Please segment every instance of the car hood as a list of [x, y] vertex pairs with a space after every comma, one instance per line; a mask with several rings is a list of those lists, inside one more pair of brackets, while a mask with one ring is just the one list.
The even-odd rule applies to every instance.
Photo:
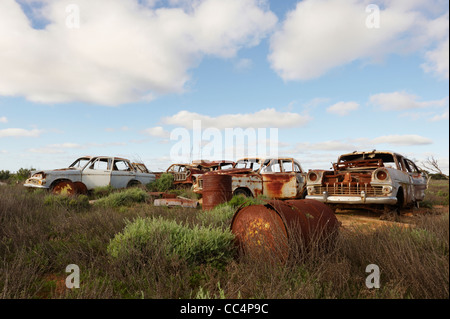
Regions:
[[80, 174], [81, 170], [80, 168], [62, 168], [64, 169], [46, 170], [42, 170], [33, 172], [32, 176], [34, 176], [36, 174], [42, 174], [46, 176], [55, 175], [75, 175]]

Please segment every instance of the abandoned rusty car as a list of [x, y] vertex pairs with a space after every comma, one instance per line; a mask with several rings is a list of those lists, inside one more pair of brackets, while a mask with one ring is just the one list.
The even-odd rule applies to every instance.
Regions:
[[[232, 176], [232, 194], [236, 196], [240, 194], [249, 197], [256, 197], [260, 195], [275, 199], [287, 199], [302, 198], [306, 195], [305, 184], [306, 173], [304, 173], [300, 165], [295, 159], [286, 157], [287, 158], [245, 158], [238, 160], [232, 169], [208, 173], [209, 174], [224, 174]], [[193, 191], [197, 193], [202, 193], [203, 187], [203, 178], [199, 177], [193, 187]]]
[[341, 155], [333, 166], [333, 171], [315, 170], [309, 171], [307, 177], [307, 199], [314, 199], [329, 204], [338, 208], [360, 208], [390, 211], [397, 210], [409, 206], [418, 205], [424, 198], [427, 185], [427, 176], [418, 168], [414, 162], [397, 153], [385, 151], [374, 151], [368, 152], [357, 152]]
[[97, 187], [106, 186], [110, 185], [114, 188], [124, 188], [141, 184], [145, 185], [155, 180], [155, 175], [149, 172], [143, 163], [133, 163], [125, 158], [101, 156], [86, 156], [79, 158], [75, 161], [67, 168], [35, 172], [24, 184], [25, 187], [50, 189], [53, 193], [73, 194], [78, 193], [82, 194]]
[[[170, 165], [166, 172], [172, 174], [174, 178], [174, 184], [179, 187], [183, 187], [190, 188], [196, 183], [198, 177], [207, 172], [212, 171], [228, 169], [233, 167], [235, 163], [233, 161], [221, 160], [216, 161], [200, 160], [195, 160], [188, 164], [174, 164]], [[159, 178], [164, 172], [155, 172], [156, 178]]]

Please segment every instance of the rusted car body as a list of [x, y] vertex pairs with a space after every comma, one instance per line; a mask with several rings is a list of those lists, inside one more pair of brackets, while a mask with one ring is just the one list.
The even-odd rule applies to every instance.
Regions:
[[[189, 164], [172, 164], [165, 172], [174, 175], [174, 184], [179, 185], [183, 185], [187, 187], [192, 187], [192, 185], [196, 183], [197, 178], [206, 172], [220, 170], [229, 169], [233, 167], [235, 163], [231, 161], [222, 160], [218, 161], [195, 160]], [[162, 173], [155, 173], [158, 178]]]
[[149, 172], [143, 163], [132, 163], [127, 159], [118, 157], [96, 156], [86, 156], [79, 158], [71, 164], [68, 168], [42, 171], [37, 171], [28, 179], [24, 182], [25, 187], [49, 189], [56, 193], [62, 192], [67, 194], [80, 193], [84, 193], [97, 187], [106, 186], [110, 185], [114, 188], [124, 188], [141, 184], [146, 184], [155, 180], [155, 175]]
[[[276, 199], [285, 199], [302, 198], [306, 195], [305, 186], [305, 181], [306, 175], [303, 171], [300, 164], [293, 158], [245, 158], [237, 161], [233, 169], [225, 170], [219, 174], [227, 174], [232, 176], [232, 191], [233, 195], [241, 194], [250, 197], [256, 197], [259, 195], [263, 195], [269, 198]], [[203, 189], [202, 177], [201, 176], [193, 187], [193, 191], [197, 193], [201, 193]]]
[[424, 199], [427, 182], [427, 176], [410, 160], [399, 154], [392, 152], [375, 150], [370, 152], [357, 152], [341, 155], [333, 166], [333, 171], [315, 170], [309, 171], [307, 175], [307, 199], [314, 199], [326, 203], [349, 208], [361, 205], [367, 208], [371, 206], [376, 209], [380, 208], [405, 207], [416, 204]]

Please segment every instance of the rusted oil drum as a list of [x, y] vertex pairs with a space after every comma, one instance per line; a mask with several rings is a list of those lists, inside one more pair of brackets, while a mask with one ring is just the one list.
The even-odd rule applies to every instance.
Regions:
[[231, 230], [236, 237], [236, 241], [242, 250], [244, 254], [254, 255], [266, 258], [270, 256], [282, 261], [286, 261], [292, 249], [301, 249], [306, 248], [311, 244], [318, 245], [327, 244], [334, 240], [339, 227], [339, 223], [333, 211], [327, 205], [314, 200], [305, 199], [301, 200], [289, 200], [285, 201], [277, 200], [267, 200], [263, 205], [255, 205], [239, 208], [234, 215], [231, 224]]
[[209, 173], [205, 173], [202, 178], [203, 178], [202, 205], [203, 210], [211, 210], [216, 206], [222, 203], [229, 201], [232, 197], [232, 177], [229, 175]]
[[52, 193], [56, 195], [65, 195], [69, 196], [74, 195], [77, 193], [77, 188], [75, 184], [70, 181], [66, 180], [64, 180], [55, 184], [52, 188]]

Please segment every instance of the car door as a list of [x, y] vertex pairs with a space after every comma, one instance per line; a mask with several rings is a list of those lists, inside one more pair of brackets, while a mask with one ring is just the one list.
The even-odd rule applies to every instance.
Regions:
[[422, 173], [412, 161], [408, 159], [404, 159], [405, 161], [406, 167], [411, 180], [413, 191], [415, 201], [419, 201], [423, 200], [427, 186], [427, 180], [426, 175]]
[[303, 171], [299, 163], [298, 163], [294, 161], [293, 163], [294, 169], [295, 175], [296, 173], [297, 185], [297, 194], [298, 196], [302, 196], [307, 195], [303, 193], [306, 189], [306, 175]]
[[[261, 174], [263, 182], [263, 195], [264, 195], [270, 198], [293, 198], [297, 197], [297, 192], [298, 184], [296, 174], [293, 170], [293, 165], [292, 161], [284, 160], [273, 159], [262, 171], [261, 169], [262, 174]], [[290, 170], [285, 172], [285, 169]]]
[[93, 188], [99, 187], [106, 186], [110, 185], [111, 177], [111, 159], [102, 157], [100, 158], [96, 158], [84, 168], [82, 174], [82, 181], [86, 186], [88, 190], [95, 189]]
[[136, 174], [133, 167], [127, 160], [114, 158], [113, 161], [111, 173], [111, 186], [114, 188], [126, 188], [131, 180], [136, 179]]

